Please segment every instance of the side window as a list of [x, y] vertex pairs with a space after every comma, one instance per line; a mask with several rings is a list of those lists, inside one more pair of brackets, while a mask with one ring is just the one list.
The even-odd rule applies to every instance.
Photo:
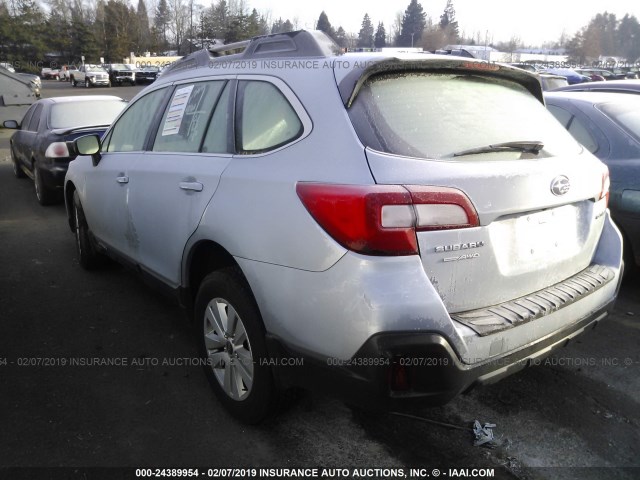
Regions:
[[218, 101], [212, 118], [205, 136], [202, 148], [202, 152], [215, 153], [229, 153], [228, 134], [230, 126], [229, 123], [229, 103], [231, 87], [231, 83], [228, 83]]
[[564, 109], [553, 105], [548, 105], [547, 108], [554, 116], [563, 126], [563, 127], [567, 128], [571, 120], [572, 114]]
[[138, 151], [143, 150], [148, 131], [153, 122], [155, 115], [165, 96], [166, 89], [161, 89], [152, 92], [138, 100], [128, 108], [118, 120], [112, 129], [108, 138], [105, 138], [106, 152], [125, 152]]
[[560, 107], [552, 106], [548, 106], [549, 110], [554, 116], [572, 135], [572, 136], [590, 152], [593, 153], [597, 152], [599, 148], [598, 143], [593, 135], [589, 131], [586, 125], [569, 112]]
[[212, 116], [215, 105], [226, 82], [219, 80], [177, 86], [160, 123], [153, 147], [153, 151], [183, 152], [198, 152], [205, 132]]
[[588, 130], [586, 126], [576, 117], [573, 118], [568, 128], [568, 130], [578, 142], [582, 144], [589, 152], [594, 153], [598, 150], [598, 145], [595, 139]]
[[277, 148], [299, 137], [303, 132], [303, 125], [292, 106], [278, 88], [270, 83], [262, 81], [240, 81], [238, 88], [236, 115], [236, 144], [238, 151], [245, 153], [256, 153]]
[[36, 109], [35, 109], [32, 117], [30, 120], [28, 128], [29, 131], [37, 131], [38, 129], [40, 118], [43, 107], [40, 103], [40, 105], [37, 105]]
[[32, 105], [26, 113], [20, 124], [20, 129], [23, 130], [27, 130], [31, 119], [35, 110], [36, 109], [38, 105]]

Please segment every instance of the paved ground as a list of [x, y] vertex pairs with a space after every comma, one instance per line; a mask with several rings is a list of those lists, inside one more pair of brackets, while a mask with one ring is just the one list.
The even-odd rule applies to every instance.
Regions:
[[[427, 422], [391, 415], [373, 416], [353, 411], [333, 399], [307, 395], [274, 419], [258, 427], [244, 427], [228, 417], [214, 398], [199, 367], [188, 364], [196, 353], [184, 312], [143, 284], [135, 275], [114, 265], [97, 273], [86, 273], [78, 264], [72, 236], [65, 222], [64, 206], [42, 207], [37, 203], [31, 181], [14, 179], [7, 156], [8, 133], [0, 129], [0, 474], [0, 478], [14, 478], [22, 471], [1, 470], [6, 467], [109, 466], [134, 467], [308, 467], [355, 468], [396, 467], [440, 469], [444, 476], [453, 476], [449, 468], [495, 468], [496, 478], [543, 479], [570, 478], [640, 478], [640, 281], [625, 283], [613, 317], [538, 367], [528, 369], [495, 385], [473, 391], [440, 408], [414, 411]], [[495, 423], [501, 447], [491, 450], [474, 447], [469, 429], [474, 419]], [[54, 82], [45, 82], [44, 95], [87, 92]], [[125, 87], [99, 91], [131, 98], [138, 89]], [[126, 366], [100, 366], [93, 359], [124, 359]], [[465, 429], [448, 428], [432, 422], [445, 422]], [[29, 470], [22, 478], [31, 478], [35, 473]]]

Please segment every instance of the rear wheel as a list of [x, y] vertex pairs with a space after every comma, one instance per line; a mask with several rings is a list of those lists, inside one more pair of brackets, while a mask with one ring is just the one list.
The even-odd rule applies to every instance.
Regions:
[[57, 192], [53, 190], [44, 183], [41, 170], [36, 166], [34, 161], [34, 176], [35, 192], [38, 200], [40, 204], [44, 206], [49, 205], [53, 203], [57, 200]]
[[263, 325], [258, 308], [246, 282], [237, 268], [230, 268], [209, 274], [202, 282], [196, 299], [194, 328], [199, 351], [207, 378], [216, 396], [229, 412], [241, 421], [251, 424], [258, 423], [272, 413], [276, 404], [277, 390], [272, 374], [270, 366], [266, 364], [267, 352]]
[[75, 237], [79, 263], [84, 269], [89, 270], [97, 268], [105, 263], [106, 257], [98, 252], [95, 247], [91, 238], [86, 220], [77, 191], [75, 191], [73, 197], [73, 214]]

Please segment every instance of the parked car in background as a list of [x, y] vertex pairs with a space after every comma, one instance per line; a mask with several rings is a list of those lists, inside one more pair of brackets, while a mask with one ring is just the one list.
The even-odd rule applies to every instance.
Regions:
[[568, 85], [567, 78], [563, 76], [546, 73], [540, 73], [539, 76], [541, 83], [543, 91], [548, 91], [557, 89]]
[[625, 250], [628, 268], [640, 266], [640, 96], [624, 95], [618, 93], [586, 92], [550, 92], [545, 95], [548, 109], [583, 146], [609, 166], [611, 184], [609, 204], [613, 218], [622, 231], [625, 241]]
[[41, 79], [47, 79], [49, 74], [50, 73], [52, 69], [47, 67], [42, 67], [40, 75]]
[[76, 157], [76, 153], [66, 143], [80, 136], [90, 134], [101, 135], [127, 104], [123, 99], [113, 96], [70, 96], [68, 97], [55, 97], [39, 100], [29, 108], [21, 122], [10, 120], [4, 122], [5, 128], [17, 129], [10, 139], [10, 149], [14, 174], [18, 179], [27, 176], [34, 180], [36, 193], [39, 202], [44, 205], [56, 202], [61, 199], [62, 186], [69, 162]]
[[[394, 409], [412, 404], [441, 404], [475, 385], [498, 380], [556, 349], [604, 318], [614, 302], [621, 273], [622, 243], [607, 210], [608, 176], [606, 166], [577, 143], [545, 108], [539, 77], [515, 68], [462, 57], [416, 54], [346, 53], [322, 32], [301, 31], [251, 38], [240, 55], [217, 57], [237, 45], [213, 47], [211, 56], [202, 50], [171, 65], [127, 107], [102, 138], [87, 135], [74, 141], [81, 155], [69, 165], [65, 183], [65, 202], [81, 265], [95, 269], [104, 253], [130, 265], [192, 309], [194, 330], [205, 373], [221, 403], [242, 421], [257, 422], [273, 410], [279, 393], [294, 385], [322, 389], [369, 408]], [[329, 68], [297, 69], [277, 66], [282, 56], [299, 61], [322, 61]], [[297, 360], [296, 368], [278, 368], [284, 358]]]
[[151, 83], [155, 81], [161, 73], [162, 69], [157, 66], [148, 66], [139, 69], [135, 71], [135, 75], [136, 83]]
[[[619, 75], [614, 73], [610, 70], [603, 68], [576, 68], [576, 72], [580, 73], [589, 77], [596, 75], [602, 77], [602, 78], [596, 81], [611, 80], [620, 80], [624, 79], [624, 75]], [[595, 81], [597, 80], [591, 78]]]
[[573, 69], [553, 68], [551, 69], [545, 69], [543, 72], [565, 77], [570, 85], [574, 84], [588, 82], [592, 80], [587, 76], [579, 73]]
[[29, 81], [32, 85], [32, 89], [38, 98], [39, 96], [40, 98], [42, 85], [40, 77], [37, 75], [26, 73], [17, 73], [15, 74]]
[[3, 69], [7, 70], [12, 73], [15, 73], [15, 70], [12, 64], [8, 62], [0, 62], [0, 68], [5, 68]]
[[79, 67], [78, 70], [70, 73], [70, 81], [72, 86], [75, 87], [79, 84], [83, 85], [87, 88], [100, 86], [111, 87], [111, 83], [109, 73], [103, 68], [100, 66], [87, 64]]
[[62, 81], [70, 81], [71, 75], [72, 73], [77, 71], [78, 70], [76, 66], [70, 65], [65, 65], [61, 67], [59, 76], [59, 80]]
[[60, 70], [58, 69], [51, 69], [46, 75], [46, 79], [59, 80]]
[[125, 64], [108, 64], [103, 66], [108, 73], [110, 81], [112, 86], [120, 86], [125, 84], [130, 85], [135, 85], [136, 81], [135, 71], [129, 66]]
[[611, 81], [599, 82], [593, 82], [564, 86], [557, 89], [557, 91], [585, 91], [604, 92], [625, 93], [640, 94], [640, 80], [609, 80]]

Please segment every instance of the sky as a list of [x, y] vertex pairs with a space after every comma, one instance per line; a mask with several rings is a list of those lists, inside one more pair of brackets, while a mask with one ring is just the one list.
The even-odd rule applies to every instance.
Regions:
[[[531, 2], [488, 0], [452, 0], [460, 30], [468, 37], [480, 32], [483, 43], [487, 36], [489, 42], [509, 41], [514, 36], [519, 37], [526, 46], [538, 46], [545, 42], [553, 42], [559, 39], [563, 31], [570, 38], [597, 14], [606, 11], [613, 13], [620, 19], [627, 13], [640, 19], [640, 0], [583, 0], [579, 2], [569, 2], [565, 0], [538, 0]], [[375, 27], [381, 20], [389, 34], [398, 13], [403, 13], [410, 1], [406, 0], [373, 1], [369, 0], [244, 0], [250, 9], [255, 8], [262, 13], [270, 13], [272, 21], [282, 17], [296, 23], [298, 28], [313, 28], [320, 14], [324, 9], [333, 27], [341, 26], [349, 33], [358, 33], [364, 14], [368, 13]], [[423, 0], [419, 3], [436, 24], [448, 0]]]

